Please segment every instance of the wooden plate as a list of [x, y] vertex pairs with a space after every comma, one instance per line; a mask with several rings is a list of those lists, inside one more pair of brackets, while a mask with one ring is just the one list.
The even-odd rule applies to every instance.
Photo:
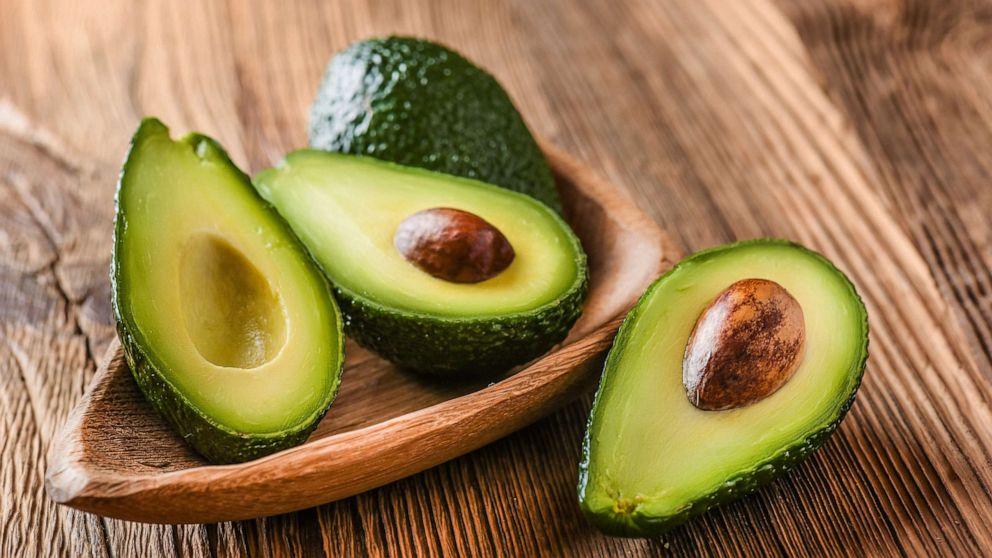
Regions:
[[622, 190], [601, 179], [566, 154], [544, 142], [543, 148], [555, 172], [567, 218], [585, 245], [590, 264], [590, 293], [582, 316], [564, 343], [547, 355], [498, 380], [457, 383], [427, 379], [403, 372], [349, 341], [341, 391], [332, 407], [307, 443], [252, 462], [220, 466], [207, 465], [174, 433], [144, 400], [128, 370], [119, 344], [114, 342], [83, 400], [73, 411], [50, 455], [46, 481], [47, 494], [56, 502], [103, 515], [138, 521], [164, 523], [207, 523], [278, 514], [344, 498], [411, 475], [478, 448], [523, 427], [573, 399], [598, 378], [604, 351], [610, 346], [621, 319], [651, 281], [680, 258], [680, 252], [651, 219], [638, 209]]

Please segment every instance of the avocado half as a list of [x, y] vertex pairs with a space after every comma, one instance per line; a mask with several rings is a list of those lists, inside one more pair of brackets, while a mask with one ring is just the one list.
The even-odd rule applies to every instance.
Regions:
[[310, 111], [310, 146], [318, 149], [369, 156], [401, 164], [480, 180], [533, 196], [558, 212], [560, 205], [552, 174], [543, 155], [522, 118], [497, 80], [453, 50], [430, 41], [408, 37], [389, 37], [358, 41], [334, 56], [329, 63]]
[[[625, 320], [609, 353], [589, 421], [580, 465], [579, 504], [589, 521], [606, 533], [621, 536], [656, 536], [707, 510], [740, 497], [783, 474], [823, 444], [845, 416], [858, 391], [867, 358], [868, 326], [866, 310], [852, 283], [822, 255], [783, 240], [763, 239], [736, 243], [700, 252], [682, 261], [649, 288]], [[704, 411], [690, 404], [683, 382], [682, 358], [698, 316], [719, 293], [737, 281], [749, 278], [767, 279], [778, 283], [795, 297], [806, 317], [806, 353], [793, 377], [776, 392], [757, 403], [726, 411]]]
[[[261, 196], [275, 206], [313, 255], [331, 281], [344, 314], [347, 333], [359, 343], [403, 367], [435, 374], [480, 374], [504, 370], [533, 359], [563, 340], [580, 313], [587, 289], [587, 264], [580, 242], [559, 215], [531, 197], [477, 181], [384, 162], [377, 159], [303, 149], [288, 155], [282, 163], [255, 176], [254, 184]], [[492, 224], [507, 238], [517, 254], [509, 267], [494, 277], [478, 283], [455, 283], [434, 277], [407, 261], [394, 246], [394, 234], [401, 222], [414, 213], [439, 206], [473, 213]]]
[[185, 440], [212, 463], [243, 462], [303, 442], [326, 412], [338, 389], [343, 361], [342, 321], [328, 283], [278, 214], [256, 194], [248, 179], [213, 139], [194, 133], [172, 141], [168, 128], [156, 119], [145, 119], [135, 133], [118, 183], [112, 271], [113, 304], [118, 330], [129, 367], [146, 398]]

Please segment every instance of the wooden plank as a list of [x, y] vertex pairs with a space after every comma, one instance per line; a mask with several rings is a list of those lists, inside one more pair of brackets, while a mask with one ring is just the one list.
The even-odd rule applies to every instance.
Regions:
[[[987, 517], [992, 509], [991, 423], [992, 241], [987, 215], [992, 208], [990, 8], [989, 2], [904, 0], [650, 1], [568, 3], [543, 1], [459, 2], [223, 3], [12, 1], [0, 1], [0, 196], [0, 535], [0, 554], [120, 555], [346, 554], [653, 555], [979, 554], [992, 545]], [[172, 528], [106, 521], [51, 506], [40, 492], [47, 444], [81, 391], [111, 333], [105, 276], [113, 179], [129, 133], [142, 113], [157, 114], [178, 128], [204, 129], [227, 145], [238, 163], [257, 170], [305, 141], [306, 108], [328, 55], [355, 38], [395, 31], [438, 37], [492, 70], [508, 88], [533, 127], [628, 189], [690, 249], [761, 234], [787, 235], [823, 251], [850, 273], [869, 303], [873, 352], [862, 393], [838, 436], [794, 474], [745, 501], [706, 516], [656, 542], [607, 539], [586, 528], [574, 504], [575, 466], [588, 400], [478, 452], [379, 490], [305, 512], [245, 523]]]
[[984, 373], [992, 379], [992, 225], [987, 217], [992, 197], [986, 178], [992, 173], [992, 162], [986, 155], [992, 148], [992, 107], [988, 93], [991, 82], [987, 66], [987, 43], [991, 32], [985, 22], [992, 11], [988, 2], [908, 2], [897, 7], [874, 3], [852, 10], [843, 2], [827, 2], [787, 3], [783, 6], [805, 44], [815, 65], [825, 74], [839, 77], [826, 83], [826, 91], [847, 114], [878, 172], [880, 192], [924, 259], [967, 332]]

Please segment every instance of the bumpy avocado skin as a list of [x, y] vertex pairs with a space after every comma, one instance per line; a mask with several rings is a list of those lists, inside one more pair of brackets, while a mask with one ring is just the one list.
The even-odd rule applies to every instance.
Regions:
[[591, 434], [604, 386], [600, 384], [588, 419], [579, 468], [578, 498], [580, 507], [588, 522], [604, 533], [620, 537], [656, 537], [711, 509], [742, 498], [785, 474], [822, 446], [843, 420], [854, 401], [862, 380], [868, 356], [868, 317], [862, 299], [845, 275], [822, 255], [790, 241], [771, 238], [762, 238], [733, 243], [701, 251], [684, 260], [663, 275], [650, 286], [624, 320], [603, 369], [613, 366], [620, 360], [643, 304], [666, 278], [686, 262], [707, 257], [715, 253], [750, 244], [774, 244], [787, 245], [803, 250], [825, 263], [828, 268], [846, 281], [851, 296], [858, 301], [865, 334], [857, 362], [854, 368], [855, 379], [849, 392], [841, 395], [845, 400], [832, 419], [825, 425], [747, 470], [741, 471], [724, 482], [719, 489], [700, 499], [689, 503], [675, 514], [664, 516], [650, 516], [639, 513], [636, 508], [631, 512], [614, 508], [606, 513], [591, 509], [585, 497], [590, 483], [589, 469], [591, 461]]
[[[120, 303], [121, 296], [129, 287], [123, 279], [119, 255], [122, 249], [123, 235], [127, 222], [120, 203], [121, 188], [129, 166], [135, 157], [137, 147], [148, 136], [169, 133], [168, 128], [156, 118], [145, 118], [133, 136], [119, 177], [115, 199], [114, 241], [110, 277], [111, 281], [112, 305], [117, 324], [117, 331], [127, 363], [138, 386], [150, 404], [186, 442], [211, 463], [222, 464], [249, 461], [299, 444], [305, 441], [326, 413], [337, 393], [339, 381], [319, 412], [300, 425], [275, 434], [247, 434], [238, 432], [218, 423], [199, 410], [159, 372], [162, 367], [154, 362], [133, 333], [138, 329]], [[194, 132], [178, 141], [191, 145], [201, 158], [212, 158], [218, 162], [229, 165], [241, 175], [246, 188], [251, 188], [250, 179], [233, 164], [222, 147], [211, 138]], [[334, 361], [340, 367], [344, 359], [344, 336], [339, 334]], [[342, 331], [343, 323], [333, 297], [328, 296], [337, 323], [336, 330]], [[264, 200], [258, 199], [269, 211], [276, 212]], [[300, 245], [301, 253], [307, 255], [305, 249]]]
[[388, 37], [357, 42], [338, 54], [330, 61], [310, 111], [310, 145], [318, 149], [371, 156], [401, 164], [481, 180], [532, 196], [560, 213], [561, 208], [551, 171], [528, 128], [505, 91], [493, 77], [455, 52], [437, 43], [409, 37]]
[[303, 443], [325, 414], [329, 406], [311, 421], [304, 425], [275, 435], [242, 434], [220, 425], [198, 410], [158, 372], [122, 321], [118, 319], [118, 332], [127, 363], [137, 384], [151, 405], [194, 449], [211, 463], [220, 464], [246, 462]]
[[585, 257], [580, 250], [577, 280], [560, 299], [530, 311], [499, 317], [473, 318], [445, 318], [420, 314], [387, 307], [343, 288], [334, 288], [345, 319], [345, 332], [361, 345], [406, 368], [431, 375], [452, 376], [482, 375], [504, 371], [538, 357], [563, 340], [580, 315], [588, 286]]

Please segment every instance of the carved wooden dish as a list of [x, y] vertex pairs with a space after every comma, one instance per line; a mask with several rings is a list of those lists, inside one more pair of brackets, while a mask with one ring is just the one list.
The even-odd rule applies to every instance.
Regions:
[[411, 475], [478, 448], [523, 427], [573, 399], [598, 378], [604, 351], [609, 347], [623, 315], [655, 278], [680, 258], [680, 252], [652, 220], [635, 206], [625, 193], [546, 142], [542, 145], [555, 173], [567, 218], [584, 244], [590, 263], [590, 291], [583, 315], [564, 343], [539, 359], [497, 380], [457, 383], [427, 379], [403, 372], [349, 341], [341, 390], [335, 402], [307, 443], [252, 462], [220, 466], [207, 465], [176, 435], [144, 400], [128, 370], [119, 344], [114, 342], [83, 400], [74, 410], [52, 450], [45, 482], [49, 496], [57, 502], [102, 515], [137, 521], [167, 523], [206, 523], [278, 514], [344, 498]]

